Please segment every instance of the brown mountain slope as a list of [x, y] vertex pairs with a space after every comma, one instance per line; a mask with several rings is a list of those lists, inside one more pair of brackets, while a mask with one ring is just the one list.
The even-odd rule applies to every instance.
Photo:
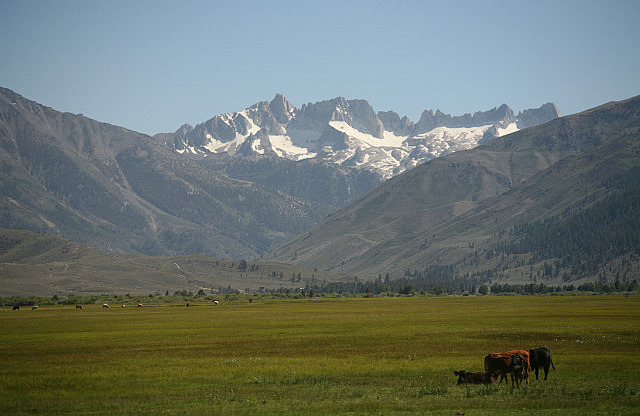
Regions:
[[164, 255], [197, 253], [220, 257], [251, 258], [267, 251], [306, 229], [327, 213], [329, 205], [279, 192], [256, 182], [234, 179], [175, 152], [155, 139], [120, 127], [98, 122], [79, 115], [62, 113], [29, 100], [7, 89], [0, 88], [0, 227], [37, 231], [60, 236], [92, 246], [118, 252]]
[[[521, 222], [544, 218], [587, 196], [598, 188], [597, 179], [607, 171], [608, 165], [589, 165], [587, 176], [595, 180], [585, 181], [578, 176], [573, 177], [575, 184], [570, 187], [557, 187], [565, 178], [578, 173], [579, 169], [556, 166], [563, 171], [548, 169], [567, 157], [584, 155], [589, 161], [606, 152], [609, 165], [618, 163], [625, 155], [623, 142], [615, 141], [624, 137], [634, 143], [640, 123], [640, 98], [636, 97], [625, 101], [607, 104], [580, 114], [569, 116], [495, 140], [473, 150], [453, 154], [424, 164], [407, 173], [391, 179], [356, 202], [339, 211], [275, 252], [273, 258], [302, 265], [372, 277], [384, 272], [401, 273], [407, 269], [421, 268], [435, 264], [460, 264], [471, 251], [458, 249], [486, 241], [495, 233]], [[547, 193], [563, 200], [554, 202], [546, 198]], [[472, 235], [460, 235], [472, 229]], [[622, 154], [611, 149], [623, 148]]]

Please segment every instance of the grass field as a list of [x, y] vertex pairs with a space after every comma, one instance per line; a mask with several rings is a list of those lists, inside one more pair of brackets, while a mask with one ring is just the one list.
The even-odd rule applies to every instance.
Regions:
[[[80, 310], [67, 306], [13, 311], [8, 308], [0, 309], [0, 414], [234, 414], [387, 414], [638, 414], [640, 410], [640, 297], [631, 296], [553, 296], [368, 298], [273, 301], [229, 301], [217, 305], [166, 305], [103, 309], [93, 304]], [[533, 379], [519, 391], [504, 384], [495, 386], [457, 386], [453, 370], [482, 371], [486, 353], [544, 345], [551, 346], [557, 371], [551, 370], [547, 381]]]

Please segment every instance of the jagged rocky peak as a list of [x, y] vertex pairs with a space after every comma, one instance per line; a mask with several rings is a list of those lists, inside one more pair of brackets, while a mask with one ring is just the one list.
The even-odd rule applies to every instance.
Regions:
[[561, 115], [557, 107], [554, 103], [547, 103], [536, 109], [528, 109], [519, 113], [517, 117], [518, 127], [521, 129], [537, 125], [556, 118], [560, 117]]
[[406, 116], [400, 119], [399, 115], [392, 111], [378, 113], [378, 117], [382, 120], [385, 129], [401, 136], [410, 135], [416, 135], [428, 132], [438, 127], [459, 128], [469, 128], [490, 125], [500, 125], [502, 128], [516, 121], [516, 117], [512, 110], [505, 104], [487, 111], [479, 111], [473, 114], [469, 113], [459, 116], [452, 116], [439, 110], [427, 110], [423, 111], [417, 123], [413, 123]]
[[[247, 115], [255, 125], [273, 134], [283, 134], [285, 130], [282, 124], [278, 119], [272, 110], [271, 102], [263, 101], [249, 107], [246, 111]], [[242, 135], [246, 135], [248, 132], [238, 132]], [[284, 114], [279, 117], [285, 118]]]
[[225, 142], [233, 139], [236, 137], [236, 133], [243, 135], [249, 134], [250, 122], [245, 114], [236, 112], [219, 115], [205, 122], [204, 125], [201, 124], [195, 127], [194, 132], [200, 128], [202, 128], [205, 138], [207, 134], [221, 141]]
[[396, 112], [392, 111], [388, 111], [382, 112], [378, 112], [378, 117], [382, 122], [385, 129], [392, 132], [397, 135], [402, 136], [407, 136], [412, 134], [413, 123], [411, 121], [407, 116], [401, 118]]
[[484, 112], [480, 111], [472, 114], [468, 113], [460, 116], [453, 116], [444, 113], [438, 110], [434, 114], [432, 110], [423, 112], [418, 123], [418, 131], [413, 133], [421, 133], [424, 128], [427, 131], [439, 127], [448, 127], [452, 128], [465, 127], [476, 127], [485, 125], [494, 124], [507, 120], [515, 121], [515, 116], [513, 112], [506, 104], [500, 106]]
[[372, 107], [366, 100], [348, 100], [343, 97], [338, 97], [333, 99], [319, 102], [305, 104], [296, 114], [296, 118], [293, 120], [292, 127], [296, 129], [307, 130], [323, 131], [328, 123], [332, 121], [343, 121], [362, 132], [370, 134], [375, 137], [381, 138], [384, 130], [384, 126]]
[[287, 99], [281, 94], [279, 92], [269, 104], [271, 110], [276, 120], [280, 123], [287, 123], [294, 117], [295, 113], [295, 107], [287, 101]]
[[350, 120], [345, 120], [355, 128], [366, 133], [368, 133], [375, 137], [382, 138], [384, 131], [384, 126], [382, 122], [378, 117], [371, 105], [365, 100], [349, 100], [347, 103], [347, 109], [350, 116]]

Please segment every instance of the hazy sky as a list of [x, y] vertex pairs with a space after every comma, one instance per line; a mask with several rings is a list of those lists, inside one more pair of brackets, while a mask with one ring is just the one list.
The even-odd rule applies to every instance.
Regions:
[[0, 0], [0, 85], [47, 106], [150, 134], [174, 131], [183, 123], [198, 124], [217, 114], [240, 110], [281, 93], [295, 106], [341, 96], [368, 100], [376, 111], [393, 110], [416, 121], [424, 109], [437, 109], [455, 115], [489, 109], [507, 103], [515, 112], [553, 101], [563, 114], [576, 113], [604, 103], [640, 94], [640, 0], [422, 1], [310, 1], [187, 1], [124, 1]]

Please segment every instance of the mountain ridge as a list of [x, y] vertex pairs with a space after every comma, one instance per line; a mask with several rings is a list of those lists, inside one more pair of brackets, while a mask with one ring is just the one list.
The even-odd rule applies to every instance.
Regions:
[[529, 109], [516, 114], [505, 104], [487, 111], [454, 116], [435, 110], [424, 110], [416, 123], [392, 111], [376, 112], [366, 100], [355, 99], [351, 100], [340, 97], [315, 103], [308, 103], [297, 109], [280, 93], [270, 101], [262, 101], [240, 111], [218, 115], [196, 126], [184, 125], [173, 133], [162, 133], [154, 136], [179, 152], [202, 157], [223, 153], [239, 157], [266, 155], [293, 160], [315, 159], [374, 172], [382, 179], [387, 179], [428, 160], [456, 151], [474, 147], [493, 138], [557, 118], [560, 114], [554, 103], [547, 103], [537, 109]]

